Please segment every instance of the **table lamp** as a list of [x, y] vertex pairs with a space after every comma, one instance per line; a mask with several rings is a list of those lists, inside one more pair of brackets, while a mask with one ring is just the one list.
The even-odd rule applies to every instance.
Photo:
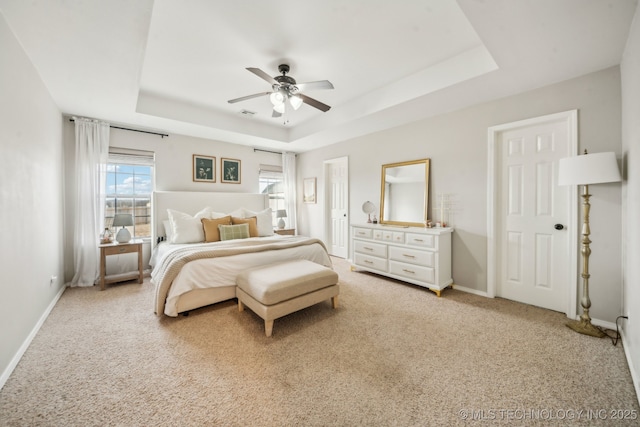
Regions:
[[123, 227], [116, 233], [116, 240], [120, 243], [128, 243], [131, 239], [131, 235], [129, 231], [126, 227], [133, 225], [133, 218], [131, 214], [115, 214], [113, 222], [113, 227]]
[[284, 229], [285, 225], [286, 225], [284, 220], [283, 218], [287, 217], [287, 213], [285, 209], [281, 209], [283, 210], [277, 210], [276, 213], [276, 217], [279, 218], [278, 224], [277, 224], [279, 229]]

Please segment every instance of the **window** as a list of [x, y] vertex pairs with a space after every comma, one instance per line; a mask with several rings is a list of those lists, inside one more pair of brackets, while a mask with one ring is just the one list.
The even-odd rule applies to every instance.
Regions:
[[[133, 215], [133, 221], [134, 225], [128, 228], [134, 238], [147, 238], [151, 236], [151, 196], [154, 185], [154, 153], [110, 147], [109, 158], [107, 165], [106, 189], [105, 227], [112, 228], [114, 215], [123, 213]], [[115, 234], [118, 230], [112, 230]]]
[[272, 219], [272, 223], [275, 227], [277, 221], [275, 215], [277, 210], [281, 209], [285, 209], [284, 190], [284, 180], [281, 166], [265, 165], [260, 165], [259, 176], [259, 191], [263, 194], [269, 194], [269, 206], [272, 210], [273, 217]]

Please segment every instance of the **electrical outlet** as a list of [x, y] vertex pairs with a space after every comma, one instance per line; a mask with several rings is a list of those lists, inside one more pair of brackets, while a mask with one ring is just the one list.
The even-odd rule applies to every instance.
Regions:
[[55, 276], [51, 276], [50, 283], [50, 287], [53, 286], [57, 285], [57, 281], [58, 277], [54, 275]]

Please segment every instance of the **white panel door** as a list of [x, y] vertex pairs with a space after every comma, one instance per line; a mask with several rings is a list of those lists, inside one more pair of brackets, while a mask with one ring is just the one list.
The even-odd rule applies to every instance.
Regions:
[[570, 144], [566, 121], [555, 121], [506, 130], [499, 135], [498, 143], [500, 151], [498, 217], [498, 259], [497, 296], [565, 313], [568, 304], [569, 288], [572, 278], [571, 263], [571, 244], [567, 226], [570, 222], [569, 201], [570, 194], [568, 188], [557, 186], [557, 171], [559, 159], [570, 155]]
[[327, 196], [329, 218], [328, 243], [328, 249], [330, 254], [338, 257], [348, 258], [348, 202], [349, 198], [348, 193], [348, 162], [347, 158], [342, 158], [327, 162], [326, 174]]

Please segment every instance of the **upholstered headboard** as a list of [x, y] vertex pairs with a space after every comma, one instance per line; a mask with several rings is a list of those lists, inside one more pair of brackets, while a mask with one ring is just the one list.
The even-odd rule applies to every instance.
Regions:
[[268, 194], [244, 193], [215, 192], [161, 191], [155, 191], [152, 196], [153, 211], [152, 224], [152, 247], [155, 247], [158, 237], [165, 236], [163, 221], [168, 219], [167, 209], [173, 209], [193, 215], [205, 207], [210, 206], [215, 212], [228, 213], [240, 208], [244, 208], [254, 211], [260, 211], [269, 207]]

